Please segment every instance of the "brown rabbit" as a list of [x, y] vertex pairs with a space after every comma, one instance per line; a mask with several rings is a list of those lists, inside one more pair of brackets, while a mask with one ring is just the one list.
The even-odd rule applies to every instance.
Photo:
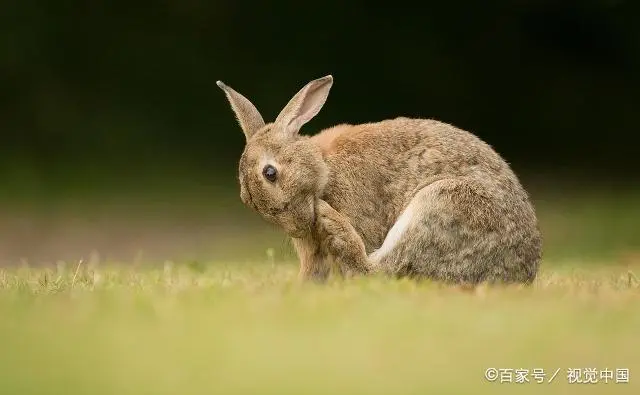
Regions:
[[246, 138], [246, 145], [239, 162], [240, 195], [244, 204], [254, 209], [266, 219], [281, 226], [292, 239], [301, 263], [300, 277], [324, 281], [330, 272], [331, 260], [346, 272], [365, 274], [376, 272], [455, 283], [504, 282], [530, 283], [535, 279], [541, 257], [542, 242], [534, 209], [526, 192], [509, 166], [491, 147], [469, 132], [435, 120], [400, 118], [358, 125], [343, 124], [325, 130], [311, 137], [299, 135], [300, 128], [317, 115], [327, 98], [334, 79], [330, 75], [309, 82], [292, 98], [273, 123], [266, 123], [250, 101], [219, 80], [218, 85], [226, 94]]

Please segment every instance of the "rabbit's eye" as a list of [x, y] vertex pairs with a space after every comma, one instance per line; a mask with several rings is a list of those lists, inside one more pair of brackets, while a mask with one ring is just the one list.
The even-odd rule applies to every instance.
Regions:
[[262, 173], [265, 178], [272, 183], [276, 181], [277, 177], [277, 171], [275, 167], [271, 165], [267, 164], [263, 169]]

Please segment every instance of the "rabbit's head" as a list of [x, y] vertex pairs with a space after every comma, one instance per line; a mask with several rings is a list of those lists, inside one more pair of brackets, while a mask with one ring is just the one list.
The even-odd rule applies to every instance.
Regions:
[[226, 94], [246, 139], [246, 144], [240, 159], [239, 166], [240, 196], [244, 204], [255, 210], [267, 220], [282, 227], [289, 236], [300, 238], [309, 233], [315, 221], [315, 202], [326, 184], [328, 171], [319, 148], [306, 137], [299, 135], [300, 128], [318, 113], [327, 99], [333, 80], [331, 75], [309, 82], [292, 98], [273, 123], [265, 123], [260, 113], [248, 99], [220, 81], [216, 83]]

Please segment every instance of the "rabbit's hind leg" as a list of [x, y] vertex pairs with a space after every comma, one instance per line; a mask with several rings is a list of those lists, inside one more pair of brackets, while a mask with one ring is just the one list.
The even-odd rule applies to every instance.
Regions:
[[525, 213], [510, 206], [516, 201], [490, 185], [467, 178], [451, 178], [437, 181], [421, 189], [414, 197], [388, 233], [381, 247], [369, 255], [369, 259], [378, 270], [391, 275], [430, 279], [451, 283], [477, 283], [485, 281], [530, 282], [535, 276], [537, 264], [535, 238], [529, 237], [533, 229], [518, 227], [514, 218]]
[[417, 207], [420, 201], [419, 197], [415, 197], [405, 209], [389, 231], [380, 247], [368, 255], [369, 261], [380, 270], [387, 271], [393, 265], [386, 264], [389, 260], [386, 256], [394, 255], [394, 250], [401, 248], [401, 241], [408, 229], [415, 226], [413, 223], [416, 222], [415, 216], [419, 211]]

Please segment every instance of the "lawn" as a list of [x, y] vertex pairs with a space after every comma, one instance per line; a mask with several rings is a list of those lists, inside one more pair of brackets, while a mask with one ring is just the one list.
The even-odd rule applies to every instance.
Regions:
[[[612, 190], [589, 195], [581, 191], [570, 194], [560, 187], [555, 195], [534, 192], [544, 240], [544, 260], [538, 280], [530, 287], [503, 287], [462, 290], [433, 283], [372, 277], [342, 281], [334, 278], [324, 286], [297, 283], [295, 258], [280, 232], [269, 228], [234, 195], [225, 200], [204, 198], [187, 204], [133, 205], [125, 219], [146, 218], [146, 223], [121, 222], [107, 210], [100, 218], [95, 205], [75, 214], [47, 204], [41, 234], [36, 220], [24, 229], [21, 215], [38, 212], [28, 208], [4, 212], [3, 237], [34, 256], [57, 253], [59, 246], [77, 247], [72, 236], [89, 234], [107, 242], [101, 254], [57, 264], [29, 261], [29, 265], [0, 267], [0, 394], [119, 394], [484, 394], [507, 393], [583, 394], [637, 394], [640, 387], [640, 233], [640, 193], [623, 194]], [[109, 256], [125, 256], [140, 246], [172, 247], [183, 254], [165, 263]], [[177, 219], [194, 218], [214, 228], [168, 220], [173, 214]], [[502, 369], [492, 383], [484, 377], [488, 369]], [[570, 383], [579, 369], [579, 381], [599, 381], [595, 383]], [[17, 221], [7, 221], [15, 213]], [[628, 384], [622, 382], [628, 371]]]
[[[324, 286], [298, 284], [294, 262], [273, 260], [253, 263], [189, 263], [158, 266], [111, 265], [95, 261], [60, 264], [55, 267], [15, 267], [0, 270], [0, 394], [392, 394], [545, 393], [549, 394], [636, 393], [640, 387], [640, 295], [639, 266], [590, 265], [579, 271], [575, 262], [546, 263], [536, 283], [530, 287], [456, 289], [435, 284], [375, 277], [332, 281]], [[582, 381], [593, 378], [595, 368], [598, 383], [569, 383], [567, 369], [581, 369]], [[486, 369], [514, 369], [502, 372], [504, 383], [485, 380]], [[527, 370], [528, 383], [516, 383], [515, 370]], [[616, 383], [616, 375], [623, 375], [627, 369], [629, 383]], [[604, 372], [610, 371], [613, 378], [606, 384]]]

